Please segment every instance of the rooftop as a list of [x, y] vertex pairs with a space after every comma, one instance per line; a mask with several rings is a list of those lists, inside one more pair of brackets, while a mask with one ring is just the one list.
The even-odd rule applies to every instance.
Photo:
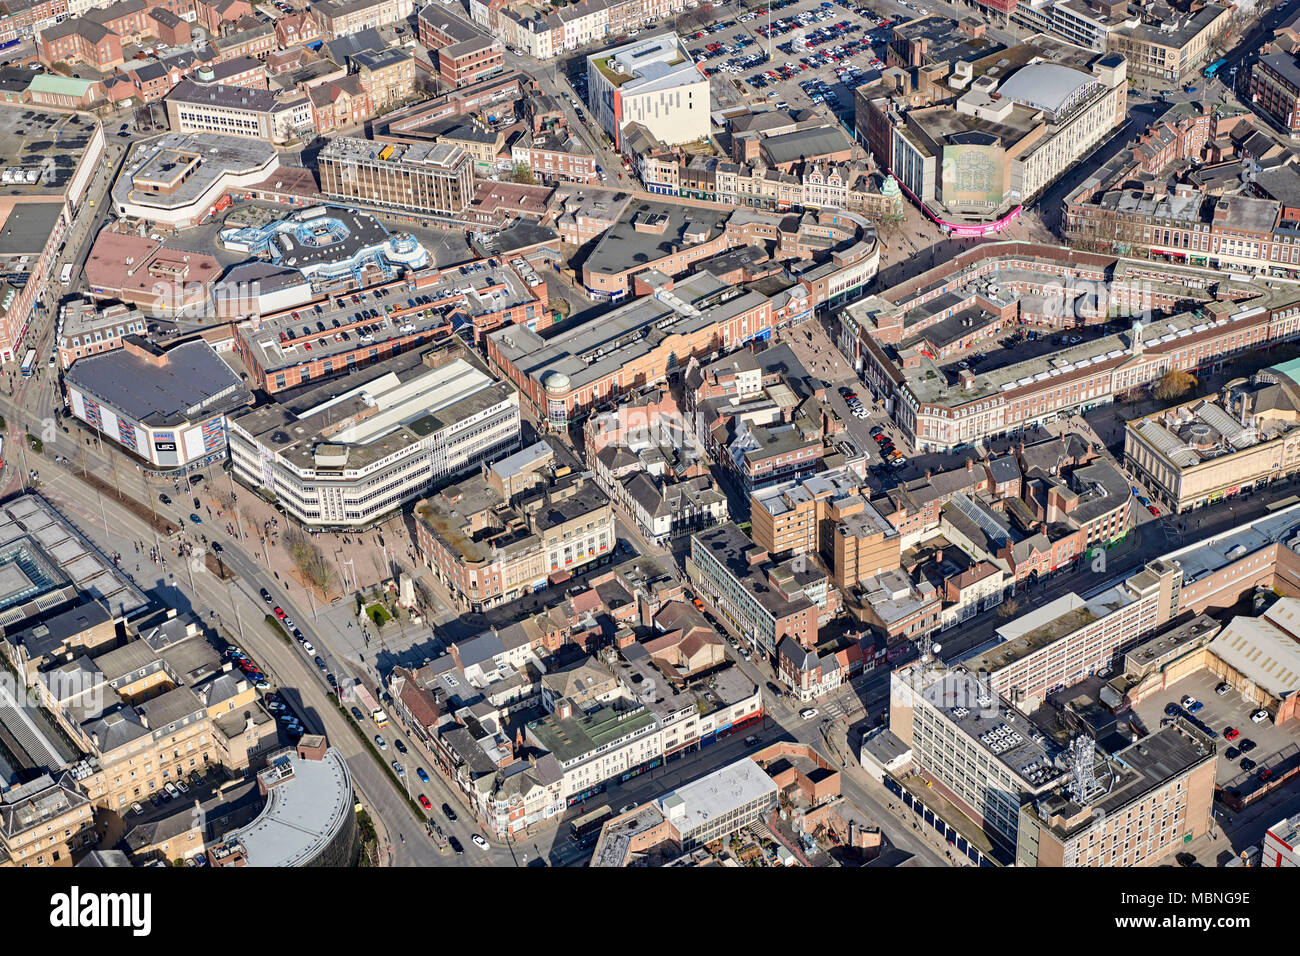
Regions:
[[183, 343], [157, 355], [146, 355], [141, 348], [131, 346], [81, 358], [64, 374], [66, 383], [140, 423], [153, 427], [180, 425], [200, 417], [229, 412], [251, 404], [252, 396], [239, 377], [208, 343], [202, 340]]

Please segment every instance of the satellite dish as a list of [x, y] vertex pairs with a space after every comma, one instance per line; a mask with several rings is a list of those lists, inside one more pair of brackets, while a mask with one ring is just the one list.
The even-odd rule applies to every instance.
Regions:
[[937, 656], [942, 648], [942, 644], [934, 643], [932, 646], [932, 654]]

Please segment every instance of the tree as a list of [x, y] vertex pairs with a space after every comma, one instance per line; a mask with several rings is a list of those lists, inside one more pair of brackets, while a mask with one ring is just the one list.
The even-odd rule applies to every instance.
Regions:
[[1173, 400], [1181, 397], [1193, 389], [1197, 384], [1197, 379], [1189, 373], [1178, 369], [1172, 369], [1159, 380], [1154, 389], [1154, 397], [1163, 401]]
[[513, 171], [512, 176], [514, 182], [522, 184], [531, 185], [535, 184], [535, 179], [529, 167], [523, 164], [516, 164]]
[[998, 615], [1005, 619], [1009, 619], [1018, 613], [1020, 609], [1018, 601], [1014, 598], [1010, 598], [1003, 602], [998, 609]]
[[335, 576], [334, 569], [325, 553], [298, 528], [292, 526], [285, 534], [285, 546], [291, 558], [308, 583], [324, 592], [332, 588]]

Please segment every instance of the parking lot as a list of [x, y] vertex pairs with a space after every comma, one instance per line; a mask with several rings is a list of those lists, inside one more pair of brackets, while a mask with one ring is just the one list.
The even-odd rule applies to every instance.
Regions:
[[754, 4], [749, 12], [727, 6], [713, 23], [683, 37], [690, 51], [708, 75], [736, 81], [753, 96], [765, 98], [778, 107], [806, 107], [824, 103], [834, 112], [849, 118], [853, 110], [852, 89], [876, 76], [883, 67], [883, 47], [888, 39], [888, 26], [879, 26], [883, 18], [858, 0], [776, 0], [770, 7]]
[[[1136, 709], [1137, 714], [1151, 731], [1167, 719], [1166, 706], [1179, 705], [1188, 696], [1203, 705], [1192, 714], [1218, 735], [1215, 743], [1218, 750], [1216, 780], [1221, 786], [1247, 774], [1271, 773], [1274, 764], [1296, 750], [1298, 734], [1293, 725], [1278, 727], [1269, 720], [1253, 723], [1250, 715], [1259, 709], [1258, 704], [1245, 700], [1237, 691], [1229, 689], [1222, 695], [1216, 693], [1219, 679], [1207, 670], [1202, 670], [1174, 684], [1164, 692], [1144, 700]], [[1233, 739], [1228, 739], [1230, 729], [1238, 733]]]

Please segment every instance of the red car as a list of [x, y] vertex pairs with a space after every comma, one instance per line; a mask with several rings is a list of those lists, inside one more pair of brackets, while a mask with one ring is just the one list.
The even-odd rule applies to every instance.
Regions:
[[1267, 781], [1271, 779], [1274, 773], [1269, 769], [1266, 768], [1259, 771], [1258, 778], [1262, 781]]
[[273, 613], [277, 619], [283, 620], [286, 616], [286, 614], [280, 606], [276, 606]]
[[1240, 736], [1240, 732], [1235, 728], [1229, 727], [1224, 730], [1224, 736], [1226, 740], [1231, 741], [1235, 740]]
[[1156, 505], [1152, 504], [1147, 506], [1149, 511], [1153, 516], [1157, 517], [1161, 516], [1161, 511]]
[[422, 808], [426, 810], [432, 810], [432, 805], [428, 798], [421, 793], [418, 797], [418, 801]]

